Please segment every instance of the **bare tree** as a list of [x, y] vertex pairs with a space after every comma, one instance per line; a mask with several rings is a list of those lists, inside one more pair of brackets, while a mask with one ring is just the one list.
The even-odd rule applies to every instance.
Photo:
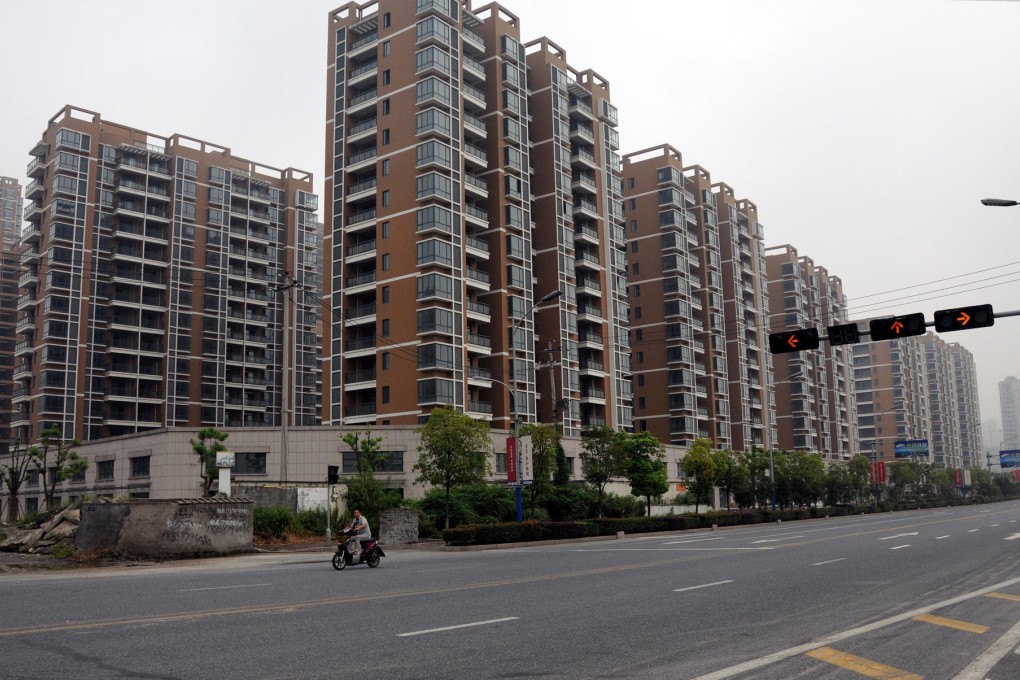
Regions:
[[0, 466], [0, 486], [6, 486], [9, 493], [7, 512], [8, 522], [13, 523], [18, 519], [20, 489], [29, 478], [30, 474], [30, 467], [40, 468], [41, 464], [39, 460], [39, 450], [33, 447], [25, 448], [19, 438], [12, 441], [12, 448], [8, 458]]

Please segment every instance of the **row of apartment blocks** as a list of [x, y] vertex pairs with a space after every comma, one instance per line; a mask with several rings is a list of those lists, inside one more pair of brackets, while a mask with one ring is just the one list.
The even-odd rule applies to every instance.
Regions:
[[165, 138], [101, 120], [98, 114], [68, 107], [53, 118], [31, 153], [16, 326], [13, 428], [21, 441], [34, 441], [45, 425], [90, 440], [163, 428], [214, 426], [405, 426], [419, 424], [437, 405], [449, 405], [507, 430], [515, 420], [554, 423], [569, 437], [592, 425], [647, 431], [679, 447], [706, 436], [719, 448], [777, 447], [821, 452], [829, 460], [863, 452], [891, 460], [893, 440], [942, 437], [940, 461], [956, 465], [980, 451], [973, 362], [966, 350], [931, 337], [773, 356], [766, 350], [769, 331], [847, 322], [842, 282], [789, 246], [766, 249], [756, 206], [666, 145], [620, 156], [617, 115], [606, 79], [568, 64], [564, 50], [546, 38], [522, 44], [518, 17], [495, 3], [473, 10], [468, 0], [380, 0], [341, 7], [329, 15], [324, 221], [317, 224], [311, 174], [270, 168], [232, 156], [228, 149], [178, 135]]

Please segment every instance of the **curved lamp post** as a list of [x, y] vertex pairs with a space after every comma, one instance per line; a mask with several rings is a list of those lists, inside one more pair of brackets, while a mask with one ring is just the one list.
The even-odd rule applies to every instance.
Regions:
[[981, 199], [981, 203], [986, 206], [1003, 207], [1010, 207], [1020, 205], [1020, 203], [1016, 200], [991, 198]]
[[522, 457], [519, 444], [519, 420], [516, 405], [516, 396], [517, 374], [515, 333], [538, 305], [560, 297], [564, 293], [559, 288], [546, 294], [532, 304], [511, 327], [509, 338], [511, 346], [511, 359], [514, 363], [512, 377], [512, 387], [500, 381], [492, 380], [506, 388], [510, 394], [511, 400], [512, 435], [515, 450], [517, 477], [515, 488], [516, 504], [516, 518], [519, 523], [523, 521], [522, 471], [521, 467]]

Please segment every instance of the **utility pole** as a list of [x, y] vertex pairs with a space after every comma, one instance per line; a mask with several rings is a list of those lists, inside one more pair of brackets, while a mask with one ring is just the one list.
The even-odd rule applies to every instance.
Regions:
[[552, 341], [548, 341], [547, 348], [548, 361], [536, 365], [537, 369], [545, 368], [549, 369], [549, 381], [552, 401], [550, 405], [552, 422], [558, 433], [562, 428], [562, 418], [558, 417], [562, 410], [564, 402], [561, 398], [557, 397], [557, 390], [554, 367], [559, 366], [560, 362], [553, 360], [553, 352]]
[[282, 318], [281, 367], [282, 372], [281, 381], [281, 434], [280, 457], [280, 481], [284, 483], [288, 482], [288, 440], [287, 423], [289, 412], [290, 369], [291, 333], [291, 290], [298, 284], [290, 272], [284, 272], [286, 284], [279, 287], [275, 291], [284, 293]]

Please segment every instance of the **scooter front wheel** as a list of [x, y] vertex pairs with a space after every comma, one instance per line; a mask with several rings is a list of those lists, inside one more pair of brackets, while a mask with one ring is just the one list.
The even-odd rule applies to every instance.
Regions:
[[343, 570], [347, 566], [345, 558], [343, 554], [338, 552], [333, 555], [332, 562], [333, 567], [337, 570]]

